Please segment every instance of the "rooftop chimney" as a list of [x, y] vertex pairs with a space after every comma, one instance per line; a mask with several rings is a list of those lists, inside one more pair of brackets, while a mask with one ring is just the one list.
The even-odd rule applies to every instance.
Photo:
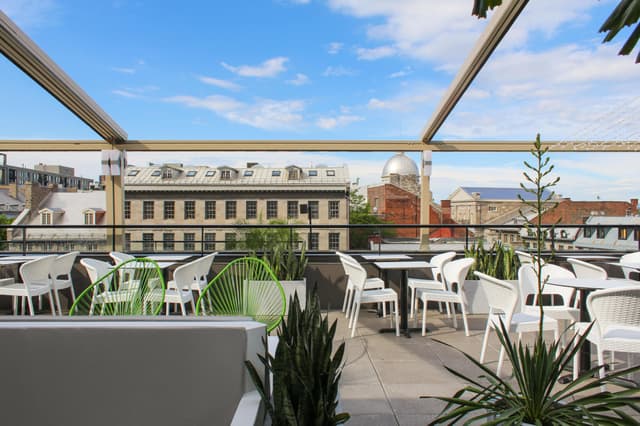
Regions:
[[630, 199], [630, 201], [632, 209], [632, 215], [633, 215], [637, 214], [638, 206], [638, 199], [636, 198], [632, 198], [634, 199]]

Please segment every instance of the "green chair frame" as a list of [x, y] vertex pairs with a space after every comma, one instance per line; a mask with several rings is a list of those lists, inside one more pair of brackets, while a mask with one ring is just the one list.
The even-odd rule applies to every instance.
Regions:
[[242, 257], [234, 260], [227, 264], [209, 283], [202, 292], [196, 303], [196, 315], [247, 316], [267, 325], [267, 333], [278, 327], [285, 314], [286, 300], [283, 287], [267, 263], [255, 257]]
[[136, 315], [159, 315], [164, 305], [166, 289], [162, 271], [156, 261], [148, 258], [135, 258], [121, 263], [99, 278], [82, 292], [76, 299], [69, 311], [69, 315], [127, 316]]

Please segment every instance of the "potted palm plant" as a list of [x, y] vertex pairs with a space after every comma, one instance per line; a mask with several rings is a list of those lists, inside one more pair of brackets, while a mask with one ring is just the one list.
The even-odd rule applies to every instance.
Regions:
[[[502, 322], [496, 331], [500, 342], [512, 366], [513, 380], [502, 378], [468, 354], [464, 355], [484, 373], [478, 378], [474, 378], [446, 367], [446, 369], [469, 384], [450, 397], [434, 397], [447, 403], [443, 411], [431, 424], [456, 424], [461, 421], [467, 424], [526, 424], [547, 425], [640, 424], [630, 413], [640, 414], [640, 390], [633, 384], [616, 381], [617, 390], [610, 392], [600, 390], [602, 385], [640, 370], [640, 366], [620, 370], [601, 378], [594, 378], [600, 366], [589, 370], [564, 387], [557, 386], [558, 380], [585, 342], [590, 328], [582, 335], [572, 335], [563, 349], [557, 341], [547, 345], [543, 338], [543, 327], [544, 307], [539, 303], [540, 318], [538, 335], [531, 348], [518, 339], [517, 343], [510, 339], [508, 330]], [[526, 161], [525, 179], [529, 186], [521, 185], [524, 190], [535, 195], [535, 201], [522, 201], [535, 209], [538, 218], [533, 222], [527, 221], [527, 226], [536, 240], [536, 251], [538, 296], [542, 294], [544, 280], [541, 274], [542, 250], [548, 231], [542, 227], [541, 218], [543, 211], [553, 195], [546, 196], [545, 191], [557, 184], [559, 178], [548, 180], [554, 166], [549, 165], [548, 148], [543, 149], [538, 134], [532, 153], [536, 162], [533, 166]]]

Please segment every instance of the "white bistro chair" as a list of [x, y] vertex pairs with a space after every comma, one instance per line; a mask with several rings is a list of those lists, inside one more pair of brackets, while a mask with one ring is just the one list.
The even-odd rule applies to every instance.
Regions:
[[449, 262], [444, 265], [442, 273], [445, 284], [445, 289], [417, 289], [417, 297], [421, 300], [423, 309], [422, 324], [422, 336], [426, 335], [426, 324], [427, 302], [432, 301], [443, 302], [447, 304], [451, 303], [453, 306], [453, 325], [457, 330], [457, 315], [455, 309], [455, 304], [460, 304], [466, 337], [469, 333], [466, 311], [466, 300], [464, 292], [464, 282], [469, 270], [476, 260], [472, 258], [463, 258]]
[[193, 297], [192, 288], [193, 284], [198, 282], [199, 266], [198, 261], [202, 260], [199, 259], [177, 267], [173, 273], [173, 280], [169, 281], [164, 297], [165, 297], [166, 315], [169, 315], [170, 309], [170, 303], [180, 304], [182, 316], [187, 316], [185, 304], [190, 303], [195, 314], [195, 302]]
[[[456, 252], [450, 251], [433, 256], [429, 261], [429, 263], [435, 266], [430, 269], [434, 279], [431, 280], [427, 279], [415, 278], [409, 277], [407, 283], [408, 287], [410, 290], [410, 299], [411, 303], [410, 308], [410, 317], [414, 318], [414, 312], [417, 308], [417, 304], [416, 289], [423, 289], [446, 290], [446, 286], [442, 276], [442, 269], [445, 264], [450, 261], [456, 256]], [[450, 316], [450, 311], [449, 304], [445, 304], [448, 316]], [[442, 306], [440, 302], [440, 312], [442, 312]]]
[[56, 311], [52, 291], [52, 285], [50, 275], [51, 268], [53, 263], [57, 257], [56, 255], [48, 255], [26, 262], [20, 266], [19, 271], [22, 281], [21, 283], [14, 283], [5, 284], [0, 286], [0, 295], [13, 296], [13, 312], [16, 316], [18, 312], [18, 297], [21, 298], [22, 311], [23, 315], [25, 311], [25, 301], [27, 302], [31, 316], [35, 315], [32, 297], [46, 295], [48, 294], [52, 315], [56, 315]]
[[[630, 279], [631, 272], [638, 272], [637, 266], [640, 262], [640, 251], [637, 252], [629, 253], [622, 256], [619, 261], [621, 265], [624, 275], [626, 279]], [[637, 265], [636, 267], [625, 267], [624, 265], [629, 263]]]
[[62, 290], [69, 289], [71, 296], [71, 303], [73, 303], [76, 298], [71, 275], [71, 272], [76, 259], [79, 254], [78, 250], [58, 256], [56, 258], [52, 265], [51, 271], [52, 287], [58, 309], [59, 314], [62, 315], [62, 308], [59, 295], [59, 291]]
[[[481, 349], [480, 362], [483, 363], [485, 358], [488, 341], [491, 330], [500, 328], [500, 319], [505, 324], [505, 328], [510, 332], [516, 332], [519, 340], [524, 332], [538, 332], [540, 316], [536, 314], [521, 312], [516, 312], [519, 297], [517, 288], [512, 284], [477, 271], [473, 273], [480, 279], [480, 285], [484, 288], [489, 304], [489, 312]], [[543, 323], [543, 331], [554, 331], [554, 339], [558, 340], [558, 322], [554, 319], [545, 315]], [[501, 346], [499, 354], [498, 363], [496, 374], [500, 375], [505, 353], [504, 347]]]
[[113, 266], [106, 262], [90, 258], [84, 258], [80, 260], [80, 264], [85, 268], [89, 277], [91, 284], [95, 284], [102, 278], [101, 285], [95, 286], [93, 291], [91, 304], [89, 311], [89, 315], [93, 315], [96, 305], [103, 305], [109, 298], [109, 294], [113, 275], [109, 274], [113, 267]]
[[567, 260], [569, 264], [570, 263], [577, 278], [583, 278], [604, 279], [604, 280], [608, 279], [608, 275], [605, 269], [601, 267], [587, 262], [572, 258], [568, 258]]
[[356, 326], [360, 310], [361, 304], [372, 303], [384, 303], [388, 302], [392, 303], [392, 309], [395, 315], [395, 320], [396, 336], [399, 336], [398, 298], [397, 294], [393, 289], [387, 288], [369, 290], [365, 290], [365, 285], [367, 278], [367, 274], [365, 269], [358, 262], [345, 259], [343, 264], [346, 272], [353, 285], [353, 303], [351, 315], [349, 322], [349, 326], [352, 330], [351, 337], [355, 337]]
[[203, 290], [208, 284], [208, 277], [211, 270], [212, 264], [215, 256], [219, 253], [215, 252], [202, 257], [195, 261], [197, 265], [196, 270], [196, 281], [192, 284], [191, 289], [198, 292], [199, 295], [201, 295]]
[[[544, 305], [544, 313], [552, 318], [557, 320], [575, 322], [579, 320], [579, 310], [575, 296], [576, 292], [575, 288], [554, 285], [549, 283], [553, 278], [575, 278], [575, 275], [569, 270], [553, 264], [547, 264], [542, 267], [542, 273], [541, 277], [543, 285], [542, 293], [545, 304], [548, 298], [548, 303]], [[520, 289], [520, 310], [522, 312], [534, 315], [539, 315], [538, 289], [536, 269], [536, 265], [530, 264], [525, 264], [518, 269], [518, 278]]]
[[[353, 257], [342, 252], [336, 251], [337, 256], [338, 255], [347, 277], [347, 284], [344, 297], [342, 310], [347, 318], [350, 318], [352, 305], [353, 305], [354, 287], [353, 283], [347, 271], [346, 262], [358, 263]], [[385, 282], [380, 278], [373, 277], [365, 279], [364, 290], [383, 289], [385, 288]], [[386, 307], [383, 303], [383, 316], [386, 316]]]

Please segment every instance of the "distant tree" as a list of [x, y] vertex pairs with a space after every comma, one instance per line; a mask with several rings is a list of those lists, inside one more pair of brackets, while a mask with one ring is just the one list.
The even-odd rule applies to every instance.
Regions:
[[[350, 194], [350, 211], [349, 224], [384, 224], [389, 223], [372, 213], [370, 204], [366, 201], [364, 196], [355, 188]], [[368, 249], [368, 239], [375, 232], [370, 228], [350, 228], [350, 249]], [[391, 237], [396, 235], [395, 231], [390, 229], [382, 229], [382, 237]]]
[[[624, 27], [631, 26], [637, 23], [640, 18], [640, 0], [620, 0], [617, 6], [601, 26], [598, 32], [607, 33], [602, 43], [612, 41]], [[480, 18], [486, 18], [487, 11], [496, 7], [502, 4], [502, 0], [474, 0], [472, 14]], [[640, 23], [637, 24], [618, 54], [621, 55], [629, 55], [633, 50], [640, 39]], [[640, 64], [640, 52], [634, 61]]]
[[[292, 247], [296, 249], [300, 240], [298, 233], [287, 228], [275, 228], [267, 226], [269, 225], [276, 225], [287, 224], [286, 221], [279, 219], [269, 220], [268, 224], [263, 228], [254, 228], [247, 231], [244, 235], [244, 242], [241, 246], [250, 251], [261, 251], [270, 250], [276, 248], [287, 248]], [[263, 223], [261, 218], [258, 223]]]
[[[3, 250], [7, 248], [7, 228], [0, 228], [0, 249], [4, 249]], [[7, 225], [12, 223], [13, 219], [8, 217], [4, 214], [0, 214], [0, 224], [3, 225]]]

